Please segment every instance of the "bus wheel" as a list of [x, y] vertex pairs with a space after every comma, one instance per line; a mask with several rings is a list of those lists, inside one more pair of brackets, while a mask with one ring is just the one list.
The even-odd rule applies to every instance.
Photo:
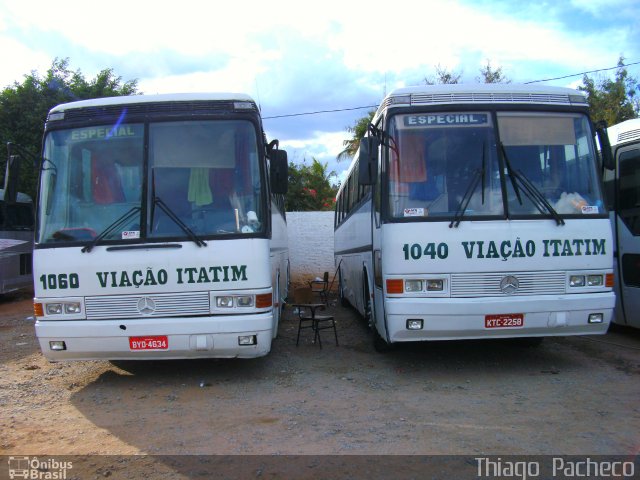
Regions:
[[345, 298], [344, 293], [343, 287], [342, 274], [340, 270], [339, 271], [339, 293], [340, 303], [342, 307], [349, 307], [350, 305], [349, 301]]
[[374, 324], [372, 329], [373, 335], [373, 345], [376, 352], [381, 353], [389, 352], [394, 347], [382, 338]]
[[284, 303], [279, 294], [279, 276], [278, 274], [276, 285], [276, 291], [274, 297], [276, 300], [278, 305], [273, 307], [274, 323], [274, 329], [272, 333], [272, 339], [276, 339], [278, 335], [280, 319], [281, 319], [284, 306]]
[[371, 298], [368, 292], [368, 289], [365, 289], [364, 300], [364, 319], [366, 324], [368, 328], [370, 328], [375, 331], [375, 323], [373, 318], [371, 302]]
[[372, 302], [371, 297], [368, 293], [368, 289], [365, 289], [364, 310], [364, 318], [369, 328], [371, 329], [373, 338], [373, 345], [375, 350], [380, 353], [388, 352], [392, 349], [392, 345], [386, 342], [379, 333], [376, 326], [373, 318], [371, 302]]

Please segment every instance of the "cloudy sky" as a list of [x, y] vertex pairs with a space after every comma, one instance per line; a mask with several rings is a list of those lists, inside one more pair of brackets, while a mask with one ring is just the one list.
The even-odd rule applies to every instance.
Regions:
[[[424, 84], [424, 78], [434, 76], [436, 66], [461, 73], [464, 82], [475, 82], [481, 67], [489, 61], [515, 83], [553, 78], [615, 66], [621, 54], [628, 63], [640, 62], [640, 0], [427, 0], [361, 1], [239, 0], [207, 1], [183, 0], [172, 2], [138, 0], [94, 2], [81, 1], [0, 0], [0, 88], [19, 82], [33, 70], [44, 75], [55, 58], [69, 58], [71, 70], [80, 70], [88, 80], [108, 67], [125, 81], [136, 79], [142, 93], [225, 91], [249, 93], [260, 103], [268, 138], [278, 138], [294, 162], [310, 161], [313, 156], [340, 175], [348, 165], [335, 159], [349, 135], [345, 129], [368, 111], [365, 107], [378, 104], [386, 93], [397, 87]], [[542, 84], [574, 87], [582, 83], [580, 75]], [[628, 67], [630, 75], [640, 79], [640, 64]], [[612, 70], [591, 76], [614, 74]]]

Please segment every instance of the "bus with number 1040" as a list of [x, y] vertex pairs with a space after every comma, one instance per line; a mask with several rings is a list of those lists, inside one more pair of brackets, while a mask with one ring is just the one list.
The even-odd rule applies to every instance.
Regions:
[[603, 334], [608, 330], [614, 306], [611, 230], [604, 201], [595, 138], [606, 136], [606, 130], [594, 128], [588, 116], [588, 103], [581, 92], [566, 88], [506, 85], [440, 85], [398, 89], [387, 95], [374, 116], [337, 196], [335, 216], [335, 262], [339, 277], [339, 291], [343, 303], [352, 305], [365, 317], [373, 331], [374, 344], [379, 351], [401, 342], [466, 339], [520, 338], [533, 345], [547, 336]]
[[288, 295], [289, 267], [284, 200], [287, 183], [287, 157], [275, 141], [267, 142], [257, 104], [247, 95], [220, 93], [128, 96], [81, 101], [56, 106], [49, 112], [45, 127], [39, 186], [34, 254], [34, 274], [36, 333], [44, 356], [51, 360], [114, 359], [160, 359], [226, 357], [252, 358], [266, 355], [277, 332], [283, 299]]

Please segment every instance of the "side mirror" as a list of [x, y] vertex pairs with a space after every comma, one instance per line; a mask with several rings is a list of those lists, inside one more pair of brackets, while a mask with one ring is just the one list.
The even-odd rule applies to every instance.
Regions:
[[378, 151], [380, 144], [379, 140], [374, 137], [365, 137], [360, 141], [359, 156], [359, 164], [358, 181], [360, 185], [374, 185], [376, 182], [378, 174]]
[[4, 201], [7, 203], [15, 203], [17, 199], [17, 194], [19, 178], [19, 157], [16, 155], [9, 154], [7, 160], [5, 177], [4, 188]]
[[272, 193], [279, 194], [286, 194], [288, 189], [288, 165], [287, 152], [283, 150], [271, 150], [270, 155], [270, 180]]
[[612, 151], [607, 131], [607, 127], [606, 122], [602, 121], [596, 125], [596, 132], [600, 146], [601, 155], [603, 167], [610, 170], [615, 170], [615, 162]]

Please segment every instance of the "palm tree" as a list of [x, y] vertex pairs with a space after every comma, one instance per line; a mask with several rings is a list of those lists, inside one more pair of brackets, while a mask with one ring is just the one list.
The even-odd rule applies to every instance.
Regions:
[[376, 110], [368, 111], [368, 115], [357, 120], [353, 126], [347, 127], [347, 131], [353, 134], [352, 138], [342, 141], [345, 148], [343, 151], [338, 154], [337, 159], [339, 161], [353, 157], [359, 148], [360, 141], [366, 134], [369, 124], [373, 118]]

